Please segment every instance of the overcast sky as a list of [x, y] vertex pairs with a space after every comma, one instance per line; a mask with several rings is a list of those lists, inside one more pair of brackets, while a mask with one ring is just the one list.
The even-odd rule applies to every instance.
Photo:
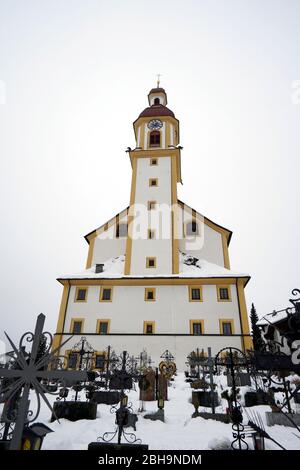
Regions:
[[300, 82], [300, 0], [192, 0], [178, 1], [26, 0], [0, 0], [0, 53], [1, 261], [1, 339], [5, 328], [16, 340], [24, 330], [33, 328], [35, 316], [42, 311], [47, 316], [46, 329], [54, 331], [63, 287], [55, 280], [59, 275], [80, 271], [85, 267], [88, 246], [83, 236], [106, 221], [129, 204], [131, 169], [126, 147], [134, 147], [133, 121], [147, 105], [147, 94], [155, 84], [156, 73], [162, 73], [161, 84], [168, 93], [168, 105], [180, 121], [181, 131], [183, 186], [178, 186], [179, 198], [211, 219], [233, 231], [230, 252], [232, 269], [250, 273], [252, 278], [246, 289], [248, 306], [254, 301], [259, 315], [287, 306], [292, 288], [300, 287], [299, 268], [299, 188], [300, 100], [297, 93]]

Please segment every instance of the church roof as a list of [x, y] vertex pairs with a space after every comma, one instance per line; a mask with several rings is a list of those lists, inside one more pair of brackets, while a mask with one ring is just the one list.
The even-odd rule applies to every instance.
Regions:
[[140, 114], [139, 117], [145, 117], [164, 116], [170, 116], [175, 118], [175, 116], [173, 112], [168, 108], [165, 106], [161, 104], [157, 105], [153, 105], [144, 109]]
[[152, 88], [149, 93], [149, 95], [152, 93], [165, 93], [166, 95], [165, 89], [160, 87], [155, 87], [157, 88]]
[[[193, 212], [198, 216], [203, 217], [204, 223], [212, 228], [217, 231], [225, 233], [228, 247], [231, 240], [232, 235], [232, 231], [220, 225], [208, 218], [204, 216], [191, 207], [185, 203], [178, 199], [177, 201], [179, 206], [188, 208], [189, 210]], [[87, 243], [90, 243], [90, 239], [92, 238], [101, 232], [103, 228], [111, 223], [116, 223], [117, 218], [120, 218], [124, 216], [128, 213], [129, 206], [122, 211], [117, 214], [108, 221], [97, 228], [88, 233], [84, 238], [86, 239]]]
[[100, 273], [95, 273], [95, 266], [78, 273], [59, 277], [58, 280], [61, 281], [68, 279], [124, 279], [171, 278], [242, 278], [250, 278], [249, 274], [237, 272], [209, 262], [203, 259], [197, 260], [196, 265], [187, 264], [191, 256], [184, 253], [180, 253], [179, 272], [178, 274], [152, 274], [148, 276], [144, 275], [124, 275], [124, 267], [125, 257], [124, 255], [109, 259], [104, 262], [104, 271]]

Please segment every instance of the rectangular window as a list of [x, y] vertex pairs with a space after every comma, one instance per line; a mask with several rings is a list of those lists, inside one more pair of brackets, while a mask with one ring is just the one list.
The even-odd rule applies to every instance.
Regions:
[[154, 239], [155, 237], [155, 230], [149, 229], [148, 230], [148, 239]]
[[195, 335], [200, 335], [204, 334], [204, 321], [202, 320], [190, 320], [190, 334]]
[[105, 365], [106, 358], [105, 353], [101, 354], [96, 354], [95, 363], [95, 368], [98, 369], [104, 369]]
[[154, 334], [155, 332], [155, 322], [153, 321], [145, 321], [144, 324], [144, 334]]
[[203, 300], [202, 297], [202, 287], [200, 286], [189, 286], [189, 301], [192, 302], [200, 302]]
[[149, 181], [149, 186], [152, 187], [157, 187], [158, 185], [158, 179], [156, 178], [150, 178]]
[[71, 322], [71, 330], [70, 332], [74, 334], [81, 334], [83, 331], [83, 320], [79, 319], [72, 319]]
[[152, 210], [156, 209], [156, 203], [157, 205], [156, 201], [148, 201], [148, 210]]
[[71, 352], [68, 356], [68, 362], [67, 367], [70, 369], [76, 369], [78, 360], [78, 353], [76, 353]]
[[156, 299], [156, 289], [154, 288], [145, 288], [145, 301], [155, 301]]
[[223, 319], [225, 320], [220, 320], [220, 330], [221, 334], [226, 335], [233, 335], [234, 333], [234, 324], [233, 320], [229, 319]]
[[146, 260], [146, 267], [149, 268], [156, 268], [156, 258], [154, 257], [147, 257]]
[[202, 327], [201, 323], [193, 323], [193, 335], [201, 335], [202, 333]]
[[219, 302], [222, 302], [231, 301], [231, 293], [230, 286], [217, 286], [217, 297]]
[[108, 322], [100, 322], [99, 327], [99, 334], [106, 335], [108, 332]]
[[75, 297], [75, 302], [86, 302], [87, 298], [87, 290], [89, 289], [85, 288], [78, 287], [76, 288]]
[[112, 288], [110, 287], [102, 287], [100, 293], [100, 301], [105, 302], [111, 302], [112, 300]]
[[151, 166], [155, 166], [158, 165], [158, 162], [156, 158], [151, 158], [150, 160], [150, 164]]
[[155, 147], [160, 146], [160, 132], [158, 131], [152, 131], [150, 134], [150, 139], [149, 144], [151, 147]]
[[116, 237], [118, 238], [122, 238], [127, 237], [127, 233], [128, 229], [127, 223], [118, 223], [116, 227]]
[[96, 330], [97, 334], [104, 335], [109, 334], [110, 324], [110, 320], [108, 319], [98, 319], [97, 321]]

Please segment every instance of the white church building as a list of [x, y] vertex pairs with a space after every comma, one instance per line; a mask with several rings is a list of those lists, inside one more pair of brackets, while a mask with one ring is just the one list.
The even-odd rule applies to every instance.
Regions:
[[72, 339], [61, 350], [61, 354], [70, 354], [72, 345], [84, 335], [95, 351], [94, 368], [98, 366], [97, 356], [102, 357], [108, 345], [119, 354], [126, 349], [129, 354], [137, 356], [144, 348], [157, 366], [160, 361], [160, 356], [167, 349], [173, 354], [178, 368], [183, 371], [189, 353], [198, 349], [206, 351], [211, 346], [213, 355], [226, 346], [236, 347], [245, 351], [252, 347], [244, 289], [250, 278], [248, 274], [231, 271], [228, 250], [232, 232], [207, 218], [177, 198], [177, 186], [181, 181], [181, 148], [179, 142], [179, 123], [174, 114], [167, 106], [167, 97], [165, 89], [158, 87], [152, 89], [148, 96], [149, 105], [133, 123], [136, 147], [128, 150], [132, 172], [132, 176], [129, 206], [110, 220], [85, 236], [88, 247], [86, 268], [81, 272], [61, 277], [57, 280], [63, 285], [62, 299], [54, 341], [54, 347], [60, 346], [64, 340], [73, 335]]

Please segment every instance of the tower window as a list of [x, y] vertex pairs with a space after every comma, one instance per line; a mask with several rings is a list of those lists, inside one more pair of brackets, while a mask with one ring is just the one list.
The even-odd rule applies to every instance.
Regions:
[[154, 105], [159, 105], [160, 103], [160, 99], [159, 98], [155, 98], [154, 101]]
[[217, 286], [217, 293], [218, 301], [221, 302], [226, 302], [231, 301], [231, 295], [230, 286]]
[[100, 297], [100, 301], [109, 302], [113, 301], [112, 300], [112, 288], [110, 287], [103, 287], [101, 288]]
[[189, 301], [194, 302], [200, 302], [203, 300], [202, 297], [202, 288], [198, 286], [189, 286]]
[[76, 289], [75, 298], [75, 302], [86, 302], [87, 298], [87, 288], [81, 288], [77, 287]]
[[148, 201], [148, 210], [151, 210], [156, 208], [156, 201]]
[[153, 166], [157, 166], [158, 162], [156, 158], [151, 158], [150, 161], [150, 165]]
[[160, 132], [158, 131], [152, 131], [150, 134], [150, 142], [149, 146], [152, 147], [159, 147], [160, 145]]
[[146, 260], [146, 267], [149, 268], [155, 268], [156, 266], [156, 258], [152, 257], [147, 257]]
[[145, 301], [155, 301], [156, 299], [156, 289], [154, 288], [145, 288]]
[[153, 321], [145, 321], [144, 324], [144, 334], [154, 334], [155, 330], [155, 322]]
[[155, 237], [155, 230], [149, 229], [148, 230], [148, 239], [154, 239]]
[[193, 236], [198, 235], [198, 225], [196, 221], [193, 221], [186, 224], [186, 235], [189, 236]]
[[152, 187], [157, 187], [158, 185], [158, 179], [156, 178], [150, 178], [149, 181], [149, 186]]
[[126, 223], [119, 223], [121, 224], [117, 224], [116, 231], [116, 237], [119, 238], [127, 237], [127, 232], [128, 228]]

